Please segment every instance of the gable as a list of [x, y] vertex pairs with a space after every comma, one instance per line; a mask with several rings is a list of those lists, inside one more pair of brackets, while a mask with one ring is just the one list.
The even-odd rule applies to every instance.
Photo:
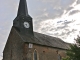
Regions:
[[6, 49], [11, 50], [13, 45], [15, 46], [15, 44], [22, 42], [23, 42], [23, 41], [16, 30], [14, 29], [16, 28], [12, 27], [9, 35], [4, 49], [3, 52], [4, 54], [4, 51], [8, 50]]

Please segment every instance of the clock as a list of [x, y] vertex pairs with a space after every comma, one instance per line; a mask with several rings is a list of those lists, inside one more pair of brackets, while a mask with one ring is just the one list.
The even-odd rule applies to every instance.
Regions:
[[25, 22], [23, 23], [25, 28], [29, 28], [30, 26], [28, 22]]

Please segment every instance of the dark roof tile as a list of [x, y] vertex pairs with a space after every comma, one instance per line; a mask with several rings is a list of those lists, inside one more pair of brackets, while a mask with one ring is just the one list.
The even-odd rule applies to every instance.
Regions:
[[59, 38], [50, 36], [40, 33], [34, 32], [34, 36], [22, 35], [15, 29], [16, 31], [24, 42], [32, 43], [46, 46], [59, 48], [64, 49], [69, 49], [70, 48], [68, 43], [67, 43], [63, 41]]

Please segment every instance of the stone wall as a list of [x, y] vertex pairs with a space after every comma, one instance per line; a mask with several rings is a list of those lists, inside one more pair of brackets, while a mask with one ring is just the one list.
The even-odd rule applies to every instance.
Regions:
[[20, 36], [19, 36], [14, 28], [13, 27], [11, 31], [8, 39], [3, 52], [3, 60], [23, 60], [23, 52], [24, 42], [21, 40]]
[[34, 44], [33, 43], [33, 48], [29, 48], [29, 44], [27, 42], [25, 45], [25, 53], [24, 53], [26, 57], [26, 59], [30, 60], [34, 60], [34, 52], [36, 49], [37, 53], [37, 60], [58, 60], [59, 56], [58, 58], [59, 54], [61, 57], [65, 57], [66, 56], [65, 52], [67, 52], [65, 50], [61, 50], [61, 49], [54, 48], [43, 46], [38, 45]]

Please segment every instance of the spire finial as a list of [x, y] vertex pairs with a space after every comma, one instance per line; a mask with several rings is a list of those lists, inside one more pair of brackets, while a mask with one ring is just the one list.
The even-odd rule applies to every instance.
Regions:
[[22, 15], [23, 15], [27, 16], [28, 14], [28, 12], [26, 0], [20, 0], [18, 11], [18, 12], [17, 16]]

